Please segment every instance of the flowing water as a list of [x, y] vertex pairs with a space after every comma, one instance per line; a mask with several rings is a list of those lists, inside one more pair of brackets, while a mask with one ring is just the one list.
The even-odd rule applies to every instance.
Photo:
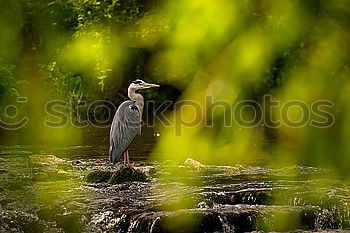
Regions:
[[234, 166], [208, 166], [199, 170], [167, 161], [163, 162], [149, 160], [148, 156], [154, 146], [156, 139], [151, 131], [144, 132], [144, 137], [135, 142], [130, 151], [135, 167], [152, 168], [152, 173], [147, 182], [136, 182], [113, 185], [102, 183], [97, 184], [84, 182], [83, 177], [92, 170], [116, 170], [108, 161], [108, 133], [106, 129], [86, 131], [86, 139], [79, 144], [68, 146], [34, 146], [29, 139], [24, 143], [4, 138], [0, 147], [0, 232], [223, 232], [270, 231], [300, 231], [343, 230], [350, 229], [350, 184], [332, 178], [332, 172], [312, 167], [287, 167], [271, 168], [241, 164]]

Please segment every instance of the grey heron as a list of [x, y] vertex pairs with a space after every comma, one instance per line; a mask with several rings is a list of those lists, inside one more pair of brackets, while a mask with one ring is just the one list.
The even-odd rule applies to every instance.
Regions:
[[118, 108], [113, 120], [110, 130], [110, 139], [109, 158], [111, 163], [115, 164], [119, 161], [122, 155], [124, 156], [124, 166], [130, 166], [130, 163], [128, 149], [134, 139], [138, 134], [141, 135], [142, 116], [144, 104], [144, 100], [142, 95], [135, 92], [138, 90], [159, 87], [159, 85], [144, 82], [143, 80], [137, 79], [130, 84], [128, 88], [128, 96], [131, 100], [124, 101]]

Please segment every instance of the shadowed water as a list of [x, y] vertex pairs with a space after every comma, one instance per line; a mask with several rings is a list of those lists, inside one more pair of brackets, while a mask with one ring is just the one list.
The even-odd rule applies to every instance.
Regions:
[[234, 232], [241, 232], [261, 230], [268, 231], [307, 231], [341, 229], [350, 229], [350, 184], [332, 178], [332, 172], [312, 167], [285, 167], [271, 168], [260, 166], [250, 166], [244, 163], [233, 166], [206, 166], [200, 170], [171, 162], [147, 160], [156, 140], [151, 130], [145, 130], [143, 138], [137, 140], [129, 151], [136, 167], [151, 167], [154, 171], [147, 182], [136, 182], [112, 185], [106, 183], [90, 184], [84, 182], [83, 177], [92, 170], [116, 170], [108, 161], [108, 129], [86, 131], [86, 137], [81, 143], [69, 146], [34, 146], [29, 139], [21, 144], [4, 139], [0, 148], [0, 232]]

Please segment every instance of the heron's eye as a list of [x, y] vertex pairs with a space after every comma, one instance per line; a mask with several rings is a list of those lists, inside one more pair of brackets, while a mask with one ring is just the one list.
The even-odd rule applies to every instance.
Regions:
[[140, 85], [142, 82], [143, 81], [137, 80], [136, 80], [131, 83], [135, 84]]

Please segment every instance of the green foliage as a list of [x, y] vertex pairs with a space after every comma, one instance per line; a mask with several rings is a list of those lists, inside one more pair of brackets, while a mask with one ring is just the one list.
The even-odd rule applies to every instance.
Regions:
[[136, 18], [142, 16], [143, 12], [143, 1], [137, 0], [130, 0], [126, 1], [118, 0], [70, 0], [69, 2], [73, 4], [78, 16], [77, 17], [77, 21], [78, 23], [77, 28], [79, 29], [90, 26], [93, 24], [109, 25], [112, 24], [123, 24], [128, 21]]
[[[337, 144], [333, 138], [347, 138], [349, 126], [344, 120], [348, 114], [347, 102], [349, 67], [349, 37], [348, 29], [350, 14], [345, 0], [323, 1], [286, 0], [277, 4], [271, 0], [263, 1], [250, 0], [241, 2], [223, 0], [193, 1], [180, 0], [176, 1], [168, 0], [159, 2], [135, 0], [110, 0], [28, 1], [22, 0], [16, 2], [10, 1], [3, 4], [0, 17], [4, 29], [0, 41], [0, 101], [4, 104], [15, 100], [17, 96], [28, 95], [36, 102], [27, 109], [40, 115], [38, 109], [45, 109], [39, 105], [54, 97], [71, 103], [67, 111], [72, 112], [85, 101], [88, 103], [98, 99], [110, 100], [117, 104], [124, 100], [129, 82], [137, 77], [161, 83], [160, 91], [145, 91], [146, 100], [157, 100], [159, 104], [163, 100], [183, 98], [202, 103], [204, 95], [213, 95], [216, 100], [224, 100], [233, 105], [243, 99], [252, 99], [260, 103], [264, 94], [272, 94], [282, 103], [291, 99], [298, 99], [309, 104], [318, 99], [326, 99], [337, 103], [337, 110], [333, 112], [338, 122], [335, 128], [318, 132], [311, 128], [270, 130], [259, 124], [257, 132], [251, 129], [242, 131], [237, 127], [222, 127], [224, 114], [218, 111], [214, 120], [217, 124], [211, 129], [204, 129], [202, 124], [185, 132], [181, 139], [164, 136], [159, 145], [160, 154], [172, 155], [167, 151], [185, 156], [192, 154], [209, 158], [211, 152], [221, 150], [222, 162], [229, 162], [230, 154], [233, 150], [242, 155], [248, 153], [256, 156], [262, 153], [263, 147], [252, 148], [248, 147], [253, 137], [257, 144], [272, 139], [282, 144], [286, 141], [294, 145], [298, 152], [292, 153], [288, 147], [284, 155], [298, 154], [291, 159], [292, 163], [307, 157], [335, 167], [342, 159], [341, 155], [334, 161], [321, 152], [319, 142], [327, 142], [339, 149], [339, 154], [348, 154], [349, 146]], [[188, 117], [194, 115], [187, 111], [175, 114], [184, 114]], [[166, 147], [169, 141], [174, 143], [172, 148]], [[194, 140], [201, 146], [191, 147]], [[171, 135], [170, 131], [164, 129], [164, 135]], [[337, 135], [330, 139], [328, 134]], [[105, 116], [102, 110], [99, 115]]]
[[[53, 98], [68, 101], [66, 110], [81, 118], [76, 107], [97, 100], [109, 100], [117, 104], [124, 100], [129, 82], [137, 77], [162, 84], [158, 91], [145, 91], [145, 99], [159, 101], [179, 99], [195, 102], [201, 107], [203, 117], [192, 127], [182, 127], [182, 123], [195, 121], [198, 115], [191, 108], [175, 109], [168, 117], [172, 127], [159, 127], [160, 136], [154, 155], [156, 159], [171, 159], [181, 161], [190, 156], [206, 164], [232, 165], [244, 161], [259, 161], [264, 158], [270, 166], [285, 164], [311, 165], [335, 169], [337, 178], [349, 179], [350, 147], [347, 142], [350, 138], [350, 106], [349, 102], [350, 78], [350, 10], [348, 0], [299, 0], [265, 1], [247, 0], [243, 1], [221, 0], [167, 0], [159, 2], [152, 0], [49, 0], [21, 0], [2, 2], [0, 10], [0, 107], [15, 102], [17, 96], [28, 96], [31, 102], [26, 110], [37, 121], [42, 115], [45, 103]], [[261, 104], [264, 94], [273, 94], [273, 98], [281, 104], [270, 112], [261, 112], [264, 121], [269, 116], [275, 121], [281, 119], [281, 106], [291, 100], [301, 101], [311, 107], [315, 101], [326, 100], [335, 104], [328, 110], [334, 117], [334, 124], [327, 128], [318, 128], [307, 125], [300, 127], [290, 127], [282, 124], [280, 128], [270, 128], [256, 119], [256, 127], [242, 127], [236, 124], [224, 126], [225, 117], [235, 113], [215, 109], [213, 117], [204, 102], [206, 96], [213, 96], [213, 101], [223, 101], [233, 108], [240, 100], [251, 99]], [[110, 179], [110, 174], [98, 174], [97, 179], [117, 183], [133, 180], [144, 180], [145, 176], [130, 169], [116, 172]], [[77, 132], [67, 127], [58, 133], [49, 128], [36, 134], [48, 141], [52, 139], [66, 142], [73, 137], [77, 137]], [[300, 113], [295, 109], [287, 113], [293, 119], [300, 120]], [[169, 186], [169, 192], [182, 196], [183, 192]], [[241, 116], [252, 116], [254, 111], [244, 109]], [[174, 178], [177, 183], [183, 183], [179, 169], [179, 176]], [[281, 230], [288, 218], [282, 215]], [[178, 210], [190, 202], [176, 204]], [[213, 127], [205, 127], [208, 121], [214, 122]], [[98, 114], [103, 117], [105, 113], [101, 110]], [[316, 118], [311, 116], [310, 121]]]
[[18, 96], [17, 85], [18, 84], [17, 80], [15, 76], [15, 68], [17, 68], [13, 65], [0, 64], [0, 100], [2, 103]]

